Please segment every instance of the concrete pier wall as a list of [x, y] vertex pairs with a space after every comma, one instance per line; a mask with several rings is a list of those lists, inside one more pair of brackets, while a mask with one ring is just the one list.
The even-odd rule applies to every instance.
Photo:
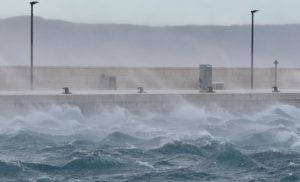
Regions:
[[[34, 88], [43, 90], [52, 89], [60, 89], [67, 86], [73, 89], [87, 89], [94, 90], [103, 89], [112, 90], [116, 89], [118, 90], [135, 89], [140, 86], [145, 87], [145, 89], [196, 89], [198, 86], [198, 80], [199, 74], [198, 67], [173, 67], [151, 68], [101, 67], [34, 67]], [[250, 70], [246, 68], [213, 68], [213, 82], [221, 82], [225, 84], [225, 89], [248, 89], [250, 85]], [[16, 66], [12, 67], [0, 67], [0, 90], [23, 90], [29, 89], [30, 72], [29, 67], [21, 66]], [[300, 68], [281, 68], [278, 73], [278, 79], [279, 87], [285, 89], [300, 89]], [[258, 89], [270, 89], [274, 84], [274, 68], [260, 68], [254, 70], [254, 87]]]
[[201, 93], [194, 91], [176, 93], [166, 92], [162, 92], [139, 94], [132, 92], [120, 92], [118, 91], [114, 93], [77, 93], [70, 95], [66, 95], [50, 93], [36, 94], [38, 93], [0, 94], [0, 111], [1, 115], [20, 113], [28, 110], [32, 110], [32, 107], [40, 107], [55, 104], [62, 105], [64, 104], [77, 106], [85, 113], [98, 113], [106, 108], [112, 108], [115, 106], [126, 108], [130, 111], [135, 112], [147, 112], [151, 111], [166, 112], [178, 107], [187, 106], [184, 104], [190, 104], [195, 106], [213, 110], [220, 108], [236, 114], [249, 114], [257, 112], [277, 104], [289, 104], [300, 108], [300, 93], [294, 92], [277, 93], [267, 92], [239, 92], [231, 93], [233, 92], [213, 93]]

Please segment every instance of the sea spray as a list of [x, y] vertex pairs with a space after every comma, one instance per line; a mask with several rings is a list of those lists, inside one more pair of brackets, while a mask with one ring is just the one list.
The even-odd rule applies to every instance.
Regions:
[[242, 116], [238, 114], [230, 113], [223, 109], [218, 107], [213, 110], [204, 107], [200, 108], [184, 103], [171, 111], [151, 113], [134, 114], [123, 108], [117, 106], [98, 111], [98, 114], [88, 115], [83, 114], [78, 106], [51, 104], [53, 105], [35, 107], [30, 112], [0, 117], [0, 175], [1, 181], [17, 180], [30, 181], [275, 181], [300, 180], [300, 109], [287, 105], [276, 105], [255, 114]]

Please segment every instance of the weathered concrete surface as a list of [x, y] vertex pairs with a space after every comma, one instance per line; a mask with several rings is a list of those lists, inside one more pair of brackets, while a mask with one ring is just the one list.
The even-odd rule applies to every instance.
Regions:
[[74, 90], [72, 95], [64, 95], [57, 91], [50, 91], [4, 92], [0, 92], [0, 109], [1, 113], [7, 114], [10, 112], [20, 112], [33, 107], [39, 107], [51, 104], [65, 104], [74, 105], [80, 107], [84, 113], [92, 113], [101, 111], [102, 109], [117, 106], [123, 107], [133, 112], [164, 111], [172, 110], [172, 108], [179, 107], [186, 103], [201, 107], [205, 107], [208, 109], [215, 109], [216, 106], [238, 114], [250, 113], [258, 111], [272, 105], [279, 104], [288, 104], [300, 107], [300, 91], [285, 91], [278, 93], [273, 93], [269, 91], [223, 91], [215, 93], [200, 93], [196, 90], [150, 90], [146, 93], [142, 94], [137, 94], [135, 90], [113, 91], [78, 91]]
[[[198, 67], [172, 67], [148, 68], [104, 67], [34, 67], [34, 88], [39, 90], [52, 89], [59, 89], [66, 86], [72, 89], [96, 90], [115, 89], [119, 90], [130, 89], [135, 89], [140, 86], [144, 87], [147, 89], [187, 89], [185, 90], [196, 89], [198, 86], [198, 80], [199, 74]], [[225, 85], [225, 89], [248, 89], [250, 85], [250, 70], [247, 68], [213, 68], [213, 82], [223, 82]], [[22, 66], [6, 67], [1, 66], [0, 69], [0, 90], [23, 90], [29, 89], [30, 72], [29, 67]], [[281, 89], [300, 89], [300, 68], [284, 68], [279, 69], [278, 78], [278, 84]], [[258, 89], [270, 89], [274, 84], [274, 72], [273, 68], [259, 68], [254, 70], [254, 87]], [[109, 86], [108, 79], [110, 77], [116, 77], [116, 88]]]

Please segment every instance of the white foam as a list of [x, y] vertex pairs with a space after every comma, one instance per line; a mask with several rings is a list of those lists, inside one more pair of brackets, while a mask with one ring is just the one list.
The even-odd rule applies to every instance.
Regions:
[[[0, 117], [1, 126], [0, 127], [0, 134], [15, 133], [24, 130], [54, 135], [71, 135], [75, 134], [90, 135], [101, 138], [116, 131], [125, 133], [134, 136], [149, 138], [159, 137], [163, 136], [162, 144], [167, 142], [184, 139], [189, 140], [206, 137], [214, 140], [218, 140], [230, 142], [243, 139], [243, 137], [258, 134], [267, 135], [267, 131], [278, 130], [278, 132], [272, 132], [272, 137], [270, 143], [287, 142], [288, 147], [296, 150], [300, 150], [300, 138], [296, 128], [300, 128], [300, 123], [296, 121], [296, 126], [292, 127], [284, 124], [280, 127], [269, 124], [272, 120], [283, 117], [273, 111], [277, 109], [281, 110], [293, 121], [300, 116], [300, 110], [296, 107], [284, 105], [274, 106], [259, 113], [254, 116], [250, 115], [243, 118], [237, 117], [221, 109], [209, 110], [203, 107], [199, 108], [187, 103], [183, 103], [172, 111], [167, 113], [148, 113], [140, 115], [129, 113], [126, 109], [119, 107], [115, 107], [104, 110], [99, 110], [99, 113], [89, 116], [85, 116], [78, 107], [67, 105], [52, 105], [41, 107], [34, 107], [28, 113], [20, 114], [16, 114], [12, 117]], [[208, 119], [214, 117], [217, 122]], [[267, 146], [272, 149], [275, 146]]]

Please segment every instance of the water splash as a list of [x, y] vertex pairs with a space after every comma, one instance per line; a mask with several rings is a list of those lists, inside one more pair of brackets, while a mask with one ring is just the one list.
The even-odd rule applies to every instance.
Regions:
[[1, 116], [0, 139], [0, 180], [22, 179], [46, 181], [70, 181], [74, 180], [85, 181], [179, 181], [201, 181], [205, 180], [220, 181], [286, 180], [300, 180], [300, 109], [287, 105], [281, 105], [273, 106], [251, 116], [242, 116], [231, 114], [221, 108], [212, 109], [201, 108], [185, 103], [172, 111], [165, 113], [152, 113], [134, 114], [123, 108], [117, 107], [99, 111], [98, 114], [84, 115], [78, 107], [67, 105], [50, 105], [36, 108], [27, 113], [11, 116]]

